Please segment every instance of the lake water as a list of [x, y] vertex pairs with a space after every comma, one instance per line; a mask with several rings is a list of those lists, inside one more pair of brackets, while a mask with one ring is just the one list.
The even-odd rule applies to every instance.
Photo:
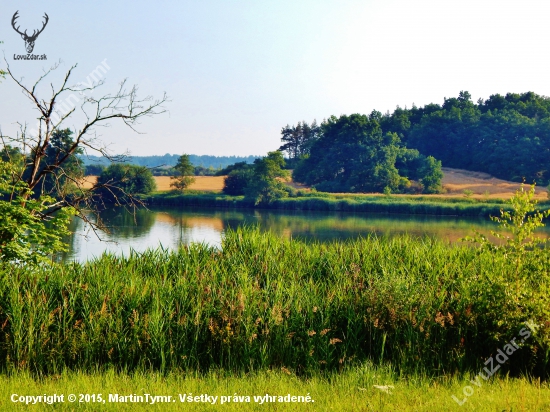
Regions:
[[[486, 234], [498, 227], [488, 219], [474, 219], [446, 217], [331, 212], [275, 211], [233, 209], [223, 210], [208, 208], [176, 208], [161, 207], [148, 210], [139, 210], [135, 216], [123, 210], [112, 210], [103, 212], [101, 217], [110, 230], [109, 234], [101, 233], [102, 241], [78, 219], [73, 222], [72, 230], [76, 233], [69, 238], [70, 250], [61, 256], [62, 261], [84, 261], [100, 255], [106, 251], [127, 255], [131, 249], [138, 251], [159, 247], [175, 249], [181, 244], [188, 244], [192, 242], [203, 242], [219, 247], [224, 232], [229, 228], [234, 229], [241, 225], [258, 225], [263, 230], [269, 230], [281, 237], [323, 241], [341, 240], [374, 234], [392, 236], [406, 233], [417, 236], [434, 236], [449, 242], [456, 242], [476, 229]], [[550, 229], [544, 228], [542, 233], [550, 238]]]

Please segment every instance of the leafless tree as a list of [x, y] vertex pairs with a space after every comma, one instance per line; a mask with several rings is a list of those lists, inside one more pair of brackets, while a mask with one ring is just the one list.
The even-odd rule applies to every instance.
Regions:
[[[38, 111], [37, 127], [29, 131], [27, 124], [18, 123], [20, 131], [14, 136], [5, 136], [0, 129], [0, 149], [6, 156], [7, 148], [18, 148], [23, 154], [23, 166], [19, 175], [13, 178], [25, 182], [29, 189], [37, 191], [47, 178], [54, 180], [57, 201], [42, 215], [44, 220], [59, 209], [70, 206], [75, 208], [78, 216], [88, 223], [95, 233], [105, 229], [97, 213], [98, 207], [102, 201], [96, 194], [102, 188], [111, 191], [116, 199], [123, 193], [125, 205], [134, 208], [144, 204], [129, 193], [125, 193], [116, 186], [116, 182], [110, 182], [100, 185], [96, 183], [91, 187], [86, 187], [82, 178], [67, 170], [65, 166], [80, 153], [99, 154], [114, 162], [123, 160], [123, 156], [112, 156], [96, 134], [97, 127], [109, 126], [109, 120], [119, 119], [134, 131], [140, 119], [160, 114], [166, 112], [164, 105], [168, 100], [166, 93], [159, 99], [154, 99], [150, 96], [139, 98], [137, 94], [137, 86], [128, 87], [126, 80], [122, 81], [114, 94], [106, 94], [98, 98], [91, 96], [93, 92], [105, 83], [101, 78], [86, 85], [68, 85], [76, 65], [72, 66], [66, 73], [59, 87], [50, 84], [51, 93], [46, 99], [39, 96], [38, 88], [53, 71], [59, 69], [59, 63], [47, 70], [32, 86], [25, 85], [22, 79], [17, 78], [5, 58], [7, 77], [15, 82], [22, 92], [32, 103], [34, 109]], [[50, 159], [45, 163], [46, 153], [52, 149], [52, 137], [56, 132], [67, 128], [66, 123], [74, 113], [82, 113], [83, 122], [81, 128], [71, 129], [72, 141], [70, 145], [57, 152], [54, 159]], [[63, 189], [68, 181], [72, 184], [70, 193]], [[88, 211], [96, 212], [94, 219], [88, 218]]]

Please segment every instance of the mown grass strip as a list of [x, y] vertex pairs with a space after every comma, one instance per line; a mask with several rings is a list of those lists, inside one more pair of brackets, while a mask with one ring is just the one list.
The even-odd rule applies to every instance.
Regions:
[[[111, 371], [87, 374], [70, 372], [50, 377], [37, 379], [27, 373], [0, 376], [0, 404], [3, 411], [28, 410], [38, 411], [55, 409], [61, 410], [106, 411], [136, 411], [158, 409], [165, 411], [210, 411], [219, 409], [246, 411], [267, 410], [326, 411], [380, 411], [384, 410], [415, 411], [455, 411], [460, 409], [452, 396], [462, 401], [464, 388], [473, 386], [469, 380], [445, 379], [432, 380], [421, 376], [405, 379], [398, 377], [386, 368], [374, 368], [369, 364], [341, 372], [313, 376], [306, 380], [280, 370], [257, 372], [246, 374], [228, 374], [222, 371], [212, 371], [200, 376], [189, 374], [174, 373], [166, 376], [151, 372], [147, 373], [121, 374]], [[547, 384], [521, 379], [510, 379], [503, 377], [483, 383], [475, 389], [464, 405], [467, 410], [486, 411], [520, 410], [533, 411], [547, 410], [550, 406], [550, 389]], [[51, 405], [40, 403], [32, 405], [11, 402], [12, 396], [38, 396], [45, 394], [64, 395], [64, 402]], [[266, 396], [310, 396], [314, 402], [300, 403], [270, 401]], [[153, 396], [172, 396], [174, 402], [152, 404], [130, 401], [146, 395]], [[200, 398], [205, 399], [209, 396], [209, 402], [188, 402], [190, 396]], [[72, 403], [67, 400], [69, 394], [76, 394], [77, 401]], [[113, 394], [118, 399], [127, 399], [129, 402], [113, 402]], [[99, 393], [105, 402], [97, 402]], [[250, 396], [250, 402], [246, 402], [246, 396]], [[180, 395], [186, 399], [181, 403]], [[388, 392], [382, 390], [386, 385]]]

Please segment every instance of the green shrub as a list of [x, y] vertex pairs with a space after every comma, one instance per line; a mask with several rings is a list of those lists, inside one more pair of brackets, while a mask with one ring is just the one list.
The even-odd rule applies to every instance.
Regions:
[[223, 193], [233, 196], [237, 196], [244, 195], [247, 188], [253, 177], [253, 172], [250, 168], [241, 169], [233, 170], [228, 174], [224, 181]]
[[156, 184], [151, 172], [147, 167], [124, 164], [112, 164], [103, 171], [96, 181], [99, 188], [96, 193], [105, 202], [123, 203], [128, 200], [129, 196], [138, 195], [138, 194], [145, 195], [150, 193], [156, 189]]

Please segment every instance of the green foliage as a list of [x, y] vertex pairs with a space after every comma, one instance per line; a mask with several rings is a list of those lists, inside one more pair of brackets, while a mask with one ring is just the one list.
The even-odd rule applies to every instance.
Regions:
[[236, 169], [232, 170], [227, 176], [224, 181], [223, 193], [232, 196], [238, 196], [245, 195], [247, 188], [250, 184], [254, 177], [254, 173], [251, 166], [246, 168]]
[[521, 187], [509, 201], [512, 209], [511, 211], [501, 209], [501, 217], [491, 217], [491, 220], [496, 221], [502, 228], [511, 232], [511, 236], [492, 231], [491, 234], [498, 239], [505, 241], [504, 245], [500, 246], [491, 242], [484, 235], [479, 235], [474, 239], [469, 239], [480, 243], [482, 247], [488, 248], [494, 251], [501, 250], [508, 254], [512, 254], [520, 258], [524, 256], [527, 251], [537, 252], [540, 245], [546, 243], [547, 240], [535, 236], [534, 231], [539, 227], [544, 226], [543, 219], [550, 216], [550, 210], [542, 211], [535, 210], [538, 202], [535, 198], [535, 184], [531, 185], [529, 191], [525, 191], [523, 183]]
[[57, 200], [47, 195], [35, 196], [26, 183], [20, 179], [21, 173], [21, 165], [0, 160], [0, 261], [15, 263], [37, 264], [47, 262], [54, 253], [67, 250], [67, 246], [63, 241], [63, 237], [69, 233], [68, 225], [75, 211], [72, 207], [65, 207], [54, 213], [58, 206]]
[[253, 167], [253, 178], [247, 185], [245, 189], [245, 194], [246, 198], [252, 200], [255, 205], [262, 204], [269, 204], [275, 200], [288, 196], [288, 191], [285, 189], [286, 185], [280, 180], [289, 178], [289, 172], [283, 169], [285, 163], [282, 152], [278, 151], [269, 152], [267, 156], [261, 159], [255, 160]]
[[105, 202], [121, 204], [127, 202], [131, 196], [139, 194], [148, 194], [156, 189], [156, 184], [150, 170], [145, 167], [116, 163], [106, 168], [97, 179], [98, 190], [96, 192], [101, 198]]
[[173, 167], [176, 171], [176, 175], [171, 177], [172, 182], [171, 182], [170, 186], [175, 188], [176, 190], [183, 191], [191, 185], [195, 180], [192, 176], [194, 175], [194, 167], [191, 163], [189, 159], [189, 155], [184, 154], [179, 157], [177, 164]]
[[424, 193], [430, 194], [443, 192], [441, 181], [443, 177], [443, 173], [441, 169], [442, 163], [431, 156], [423, 158], [423, 164], [421, 165], [419, 173], [421, 177], [420, 181], [424, 188]]
[[431, 104], [419, 108], [413, 105], [411, 109], [397, 108], [392, 114], [375, 116], [379, 121], [384, 132], [395, 132], [408, 147], [418, 149], [424, 156], [432, 156], [441, 161], [444, 166], [484, 172], [503, 179], [518, 181], [527, 180], [546, 185], [550, 178], [550, 98], [530, 92], [519, 94], [509, 93], [504, 96], [497, 94], [484, 101], [480, 99], [477, 105], [471, 101], [471, 94], [462, 90], [457, 98], [445, 98], [443, 105]]
[[244, 162], [239, 162], [229, 165], [226, 167], [216, 172], [216, 176], [222, 176], [229, 175], [232, 171], [237, 170], [241, 170], [249, 168], [252, 168], [252, 164], [247, 164], [249, 163], [242, 161]]
[[86, 165], [85, 168], [85, 172], [84, 172], [86, 176], [99, 176], [103, 171], [106, 167], [101, 165], [97, 165], [93, 164], [95, 165]]
[[194, 166], [194, 175], [197, 176], [216, 176], [219, 171], [221, 170], [220, 168], [216, 169], [212, 166], [208, 167], [198, 166]]
[[[262, 204], [261, 208], [292, 210], [305, 210], [340, 211], [370, 213], [392, 213], [426, 215], [442, 215], [486, 217], [499, 213], [504, 201], [499, 199], [492, 199], [488, 202], [482, 202], [474, 199], [458, 198], [439, 198], [419, 196], [393, 196], [389, 198], [369, 195], [335, 194], [313, 191], [301, 191], [296, 192], [296, 198], [282, 198], [267, 204]], [[254, 206], [254, 201], [250, 199], [244, 199], [240, 196], [232, 196], [216, 194], [201, 194], [175, 195], [168, 192], [164, 193], [157, 193], [147, 198], [148, 204], [155, 205], [218, 207], [222, 208], [233, 207], [249, 208]], [[290, 192], [289, 196], [295, 196]]]
[[278, 150], [285, 152], [289, 155], [291, 165], [295, 166], [297, 162], [300, 158], [309, 154], [312, 146], [319, 137], [320, 133], [320, 128], [314, 120], [310, 126], [306, 121], [298, 122], [297, 126], [286, 125], [281, 131], [281, 139], [284, 143]]
[[7, 145], [2, 145], [1, 152], [2, 159], [17, 165], [22, 171], [21, 179], [29, 183], [32, 173], [36, 176], [43, 176], [38, 179], [38, 183], [33, 187], [32, 196], [39, 196], [42, 194], [47, 194], [59, 200], [64, 199], [76, 191], [76, 182], [85, 175], [81, 160], [77, 155], [83, 153], [82, 149], [78, 148], [71, 153], [71, 149], [75, 142], [72, 137], [73, 132], [70, 129], [54, 130], [50, 137], [49, 142], [45, 149], [44, 154], [38, 163], [36, 172], [34, 169], [34, 153], [24, 156], [18, 148]]
[[0, 363], [5, 371], [24, 369], [40, 374], [57, 374], [64, 370], [98, 371], [111, 368], [124, 371], [159, 371], [191, 374], [215, 369], [234, 373], [287, 368], [303, 375], [342, 370], [364, 362], [391, 365], [399, 376], [479, 373], [486, 359], [516, 335], [527, 319], [541, 325], [536, 336], [518, 344], [522, 347], [502, 366], [501, 376], [523, 373], [547, 379], [550, 364], [544, 353], [550, 323], [545, 325], [548, 299], [550, 253], [544, 249], [539, 256], [540, 266], [524, 265], [526, 278], [538, 280], [525, 285], [530, 294], [518, 311], [516, 303], [496, 279], [515, 272], [515, 263], [501, 255], [469, 247], [457, 247], [427, 238], [369, 238], [326, 244], [288, 240], [257, 230], [226, 231], [220, 248], [196, 244], [172, 252], [159, 250], [135, 253], [125, 257], [105, 255], [85, 264], [66, 264], [53, 269], [0, 268], [0, 341]]
[[[533, 317], [527, 319], [538, 327], [550, 317], [550, 290], [549, 253], [548, 248], [541, 247], [547, 245], [547, 239], [538, 238], [534, 232], [539, 227], [544, 227], [543, 218], [550, 216], [550, 210], [543, 212], [535, 211], [537, 202], [534, 198], [536, 185], [532, 184], [529, 191], [525, 191], [523, 185], [510, 200], [512, 211], [501, 210], [501, 217], [490, 217], [511, 234], [504, 234], [493, 231], [491, 233], [499, 242], [493, 243], [484, 235], [476, 232], [474, 237], [468, 237], [464, 239], [479, 244], [482, 250], [487, 250], [494, 255], [495, 259], [499, 258], [511, 264], [513, 269], [506, 272], [496, 272], [492, 277], [493, 281], [501, 287], [504, 295], [515, 303], [515, 313], [510, 312], [507, 316], [521, 317], [530, 306], [533, 311]], [[550, 330], [542, 329], [533, 334], [541, 346], [541, 351], [547, 359], [550, 359]], [[538, 289], [545, 293], [537, 293]]]
[[2, 161], [11, 163], [18, 171], [24, 168], [24, 157], [19, 148], [8, 145], [4, 145], [0, 150], [0, 158]]
[[[309, 156], [303, 156], [294, 171], [293, 176], [296, 181], [315, 186], [318, 190], [332, 192], [381, 192], [387, 187], [393, 192], [399, 193], [411, 186], [409, 178], [425, 179], [427, 191], [432, 193], [440, 190], [441, 164], [433, 159], [427, 159], [416, 151], [407, 149], [401, 146], [397, 133], [383, 133], [379, 123], [379, 117], [375, 115], [368, 116], [356, 114], [350, 116], [331, 117], [321, 125], [320, 137], [311, 146]], [[400, 176], [400, 172], [408, 174]]]
[[[36, 194], [44, 193], [49, 194], [57, 198], [62, 198], [74, 191], [75, 187], [74, 181], [80, 179], [84, 176], [84, 172], [82, 163], [78, 156], [84, 152], [81, 148], [77, 149], [74, 153], [69, 153], [74, 143], [72, 130], [68, 129], [56, 130], [51, 134], [50, 142], [46, 149], [45, 156], [41, 159], [39, 171], [46, 169], [51, 169], [45, 176], [41, 183], [35, 189]], [[62, 158], [66, 158], [58, 167], [52, 167], [60, 162]], [[24, 178], [32, 171], [27, 168]]]

